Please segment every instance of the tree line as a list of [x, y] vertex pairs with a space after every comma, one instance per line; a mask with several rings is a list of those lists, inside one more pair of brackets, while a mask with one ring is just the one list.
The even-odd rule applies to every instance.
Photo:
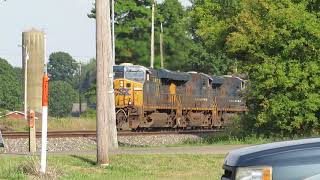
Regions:
[[[192, 0], [192, 7], [183, 7], [178, 0], [165, 0], [156, 6], [155, 40], [156, 48], [155, 67], [160, 68], [159, 37], [161, 22], [164, 28], [164, 40], [165, 68], [182, 71], [195, 71], [218, 75], [225, 74], [241, 74], [248, 78], [247, 90], [243, 95], [246, 100], [249, 111], [241, 116], [242, 127], [246, 132], [262, 134], [269, 136], [276, 135], [308, 135], [318, 133], [320, 125], [320, 58], [320, 1], [306, 0], [262, 0], [258, 1], [246, 0]], [[150, 52], [151, 6], [152, 0], [117, 0], [115, 4], [116, 63], [128, 62], [149, 67]], [[81, 93], [84, 99], [90, 103], [95, 103], [95, 59], [85, 65], [79, 84], [77, 70], [78, 66], [70, 55], [62, 52], [50, 55], [49, 69], [52, 73], [52, 80], [51, 87], [60, 86], [59, 92], [64, 88], [71, 92], [70, 87], [75, 91], [67, 97], [73, 97], [77, 95], [76, 89], [81, 85]], [[16, 85], [12, 80], [10, 85], [4, 89], [1, 85], [0, 92], [0, 99], [9, 88]], [[5, 104], [9, 108], [15, 108], [15, 98], [9, 102], [5, 103], [0, 103], [0, 109]], [[6, 79], [15, 78], [19, 79], [12, 68]], [[95, 18], [95, 10], [93, 6], [92, 11], [88, 14], [89, 18]], [[19, 90], [16, 91], [9, 97], [19, 97]], [[70, 69], [58, 67], [62, 64]], [[53, 59], [59, 59], [55, 63]], [[67, 62], [63, 63], [67, 58]]]
[[[190, 11], [191, 27], [193, 38], [201, 44], [205, 55], [222, 56], [225, 63], [231, 62], [231, 66], [237, 66], [240, 72], [247, 74], [249, 80], [247, 90], [244, 96], [247, 100], [248, 113], [243, 116], [243, 128], [248, 132], [253, 132], [266, 135], [278, 135], [282, 136], [295, 135], [305, 135], [318, 134], [320, 125], [320, 56], [320, 20], [319, 1], [295, 0], [262, 0], [258, 1], [244, 0], [194, 0]], [[203, 58], [203, 64], [210, 62]]]

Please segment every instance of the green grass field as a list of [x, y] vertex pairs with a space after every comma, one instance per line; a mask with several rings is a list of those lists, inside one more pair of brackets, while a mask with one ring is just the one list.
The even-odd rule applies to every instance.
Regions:
[[[78, 130], [95, 130], [96, 128], [96, 120], [92, 118], [87, 118], [83, 117], [81, 118], [75, 117], [57, 118], [49, 117], [48, 122], [48, 130], [51, 131], [57, 131]], [[18, 120], [0, 119], [0, 128], [5, 129], [7, 129], [13, 131], [27, 131], [28, 129], [28, 125], [26, 121], [22, 120]], [[37, 120], [36, 121], [36, 129], [39, 130], [41, 129], [41, 121]]]
[[[95, 163], [95, 156], [63, 156], [61, 155], [49, 156], [48, 163], [50, 176], [46, 177], [46, 179], [72, 179], [76, 180], [95, 179], [121, 179], [125, 180], [132, 179], [136, 180], [141, 179], [211, 179], [220, 179], [222, 172], [223, 174], [222, 167], [224, 155], [189, 155], [112, 155], [110, 158], [110, 166], [106, 167], [98, 167]], [[0, 167], [0, 179], [39, 179], [38, 176], [33, 175], [34, 169], [29, 167], [34, 167], [39, 161], [37, 158], [23, 157], [17, 157], [0, 155], [1, 162]]]

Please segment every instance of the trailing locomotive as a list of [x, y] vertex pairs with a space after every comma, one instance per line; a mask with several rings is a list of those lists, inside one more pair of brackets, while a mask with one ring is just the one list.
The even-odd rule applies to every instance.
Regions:
[[203, 73], [189, 72], [176, 72], [163, 69], [155, 70], [136, 65], [128, 64], [114, 65], [114, 82], [115, 98], [117, 129], [124, 130], [143, 128], [210, 128], [223, 126], [229, 118], [230, 114], [246, 111], [244, 104], [239, 96], [240, 92], [244, 87], [244, 82], [240, 78], [228, 77], [211, 77]]

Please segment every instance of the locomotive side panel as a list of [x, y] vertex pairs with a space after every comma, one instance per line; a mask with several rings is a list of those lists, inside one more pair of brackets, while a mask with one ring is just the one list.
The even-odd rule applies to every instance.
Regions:
[[245, 81], [238, 77], [232, 76], [223, 76], [223, 82], [221, 86], [217, 87], [217, 95], [216, 100], [218, 108], [218, 118], [223, 122], [224, 126], [225, 126], [232, 123], [232, 119], [236, 114], [241, 113], [247, 111], [244, 99], [240, 96], [242, 96], [242, 91], [244, 90], [245, 86]]

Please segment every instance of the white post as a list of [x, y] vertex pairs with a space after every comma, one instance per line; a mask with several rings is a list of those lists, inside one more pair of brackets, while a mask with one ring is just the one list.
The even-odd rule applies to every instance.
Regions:
[[23, 61], [25, 65], [24, 66], [24, 115], [26, 121], [27, 119], [27, 92], [27, 69], [28, 65], [27, 67], [29, 57], [28, 52], [26, 45], [22, 44], [23, 52]]
[[47, 151], [47, 126], [48, 108], [48, 79], [46, 63], [46, 36], [45, 38], [44, 48], [45, 52], [44, 55], [45, 60], [44, 71], [43, 81], [42, 90], [42, 129], [41, 148], [41, 163], [40, 171], [43, 175], [44, 174], [46, 173], [46, 169]]
[[43, 106], [42, 109], [42, 131], [41, 148], [41, 166], [40, 171], [43, 175], [44, 174], [46, 173], [46, 169], [47, 149], [47, 118], [48, 108], [47, 106]]
[[155, 6], [155, 1], [153, 0], [152, 5], [152, 17], [151, 32], [151, 58], [150, 67], [153, 68], [154, 66], [154, 22]]
[[161, 21], [161, 25], [160, 40], [160, 52], [161, 64], [161, 68], [164, 68], [164, 64], [163, 49], [163, 26]]

